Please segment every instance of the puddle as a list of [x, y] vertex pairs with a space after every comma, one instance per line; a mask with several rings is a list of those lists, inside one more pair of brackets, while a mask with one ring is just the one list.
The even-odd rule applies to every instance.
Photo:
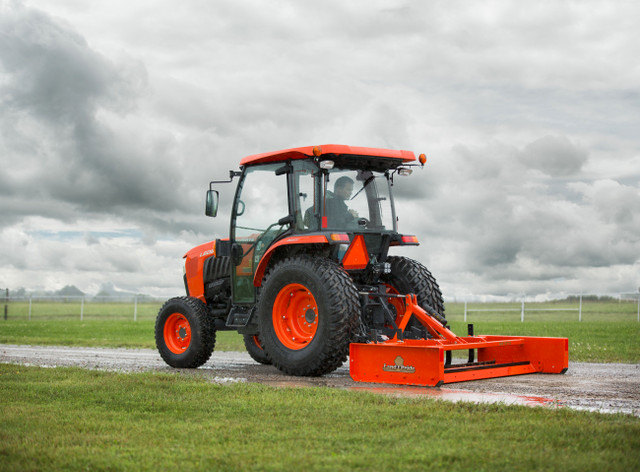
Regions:
[[245, 383], [249, 381], [245, 378], [225, 377], [220, 377], [216, 376], [212, 379], [212, 382], [219, 384], [226, 384]]
[[349, 390], [358, 391], [365, 391], [373, 393], [401, 397], [424, 397], [453, 402], [464, 402], [515, 405], [535, 407], [539, 406], [556, 408], [564, 406], [562, 402], [549, 398], [534, 396], [526, 396], [513, 394], [493, 393], [485, 393], [443, 388], [399, 387], [359, 387], [349, 387]]

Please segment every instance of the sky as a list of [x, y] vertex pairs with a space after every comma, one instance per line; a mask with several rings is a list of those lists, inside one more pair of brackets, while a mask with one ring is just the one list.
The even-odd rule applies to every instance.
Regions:
[[[192, 247], [228, 233], [228, 210], [213, 219], [204, 216], [204, 196], [210, 180], [226, 178], [243, 156], [299, 146], [338, 144], [408, 150], [427, 154], [428, 164], [394, 186], [400, 232], [417, 235], [422, 245], [397, 252], [425, 263], [437, 279], [446, 299], [484, 296], [551, 297], [582, 293], [611, 294], [639, 291], [640, 279], [640, 3], [635, 1], [444, 1], [364, 0], [323, 2], [238, 0], [196, 1], [0, 0], [0, 288], [54, 291], [71, 284], [90, 294], [107, 284], [121, 290], [166, 297], [183, 294], [182, 255]], [[228, 209], [233, 195], [233, 186], [221, 189], [221, 206]]]

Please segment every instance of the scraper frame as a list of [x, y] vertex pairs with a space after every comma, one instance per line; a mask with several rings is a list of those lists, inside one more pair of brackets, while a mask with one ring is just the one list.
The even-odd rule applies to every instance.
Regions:
[[[365, 292], [360, 295], [384, 298], [403, 298], [406, 311], [396, 320], [389, 320], [395, 334], [390, 340], [373, 330], [369, 343], [352, 343], [350, 347], [350, 374], [355, 381], [415, 385], [436, 386], [449, 383], [533, 373], [564, 373], [568, 367], [568, 338], [481, 335], [473, 336], [473, 326], [469, 324], [469, 336], [458, 336], [436, 318], [442, 318], [440, 314], [428, 312], [418, 305], [417, 298], [414, 294], [401, 295]], [[428, 330], [430, 339], [404, 339], [404, 334], [412, 315]], [[469, 350], [468, 362], [463, 363], [451, 363], [451, 352], [460, 350]]]

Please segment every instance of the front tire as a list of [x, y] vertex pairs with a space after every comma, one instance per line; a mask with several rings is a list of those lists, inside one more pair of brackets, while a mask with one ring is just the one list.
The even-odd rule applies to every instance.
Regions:
[[346, 272], [336, 264], [328, 260], [304, 255], [285, 259], [276, 264], [265, 277], [258, 303], [258, 316], [260, 339], [274, 366], [286, 374], [301, 376], [319, 376], [331, 372], [343, 364], [347, 358], [352, 327], [359, 314], [359, 303], [357, 289]]
[[206, 305], [198, 299], [191, 297], [177, 297], [169, 300], [163, 305], [158, 314], [155, 326], [156, 345], [161, 356], [168, 365], [178, 368], [196, 368], [204, 364], [210, 357], [214, 349], [216, 337], [215, 323], [208, 314]]

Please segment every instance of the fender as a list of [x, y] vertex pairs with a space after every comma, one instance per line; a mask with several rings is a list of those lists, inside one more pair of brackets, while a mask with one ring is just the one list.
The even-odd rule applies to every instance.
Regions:
[[268, 263], [276, 248], [287, 245], [310, 244], [329, 244], [329, 241], [326, 236], [321, 234], [319, 235], [313, 235], [291, 236], [283, 239], [277, 242], [270, 247], [269, 248], [262, 257], [255, 272], [253, 283], [255, 287], [261, 286], [262, 279]]
[[197, 298], [206, 303], [204, 295], [204, 287], [203, 274], [204, 263], [207, 258], [216, 256], [215, 241], [211, 241], [195, 247], [187, 252], [183, 257], [185, 260], [185, 287], [187, 291], [187, 295], [193, 297]]

